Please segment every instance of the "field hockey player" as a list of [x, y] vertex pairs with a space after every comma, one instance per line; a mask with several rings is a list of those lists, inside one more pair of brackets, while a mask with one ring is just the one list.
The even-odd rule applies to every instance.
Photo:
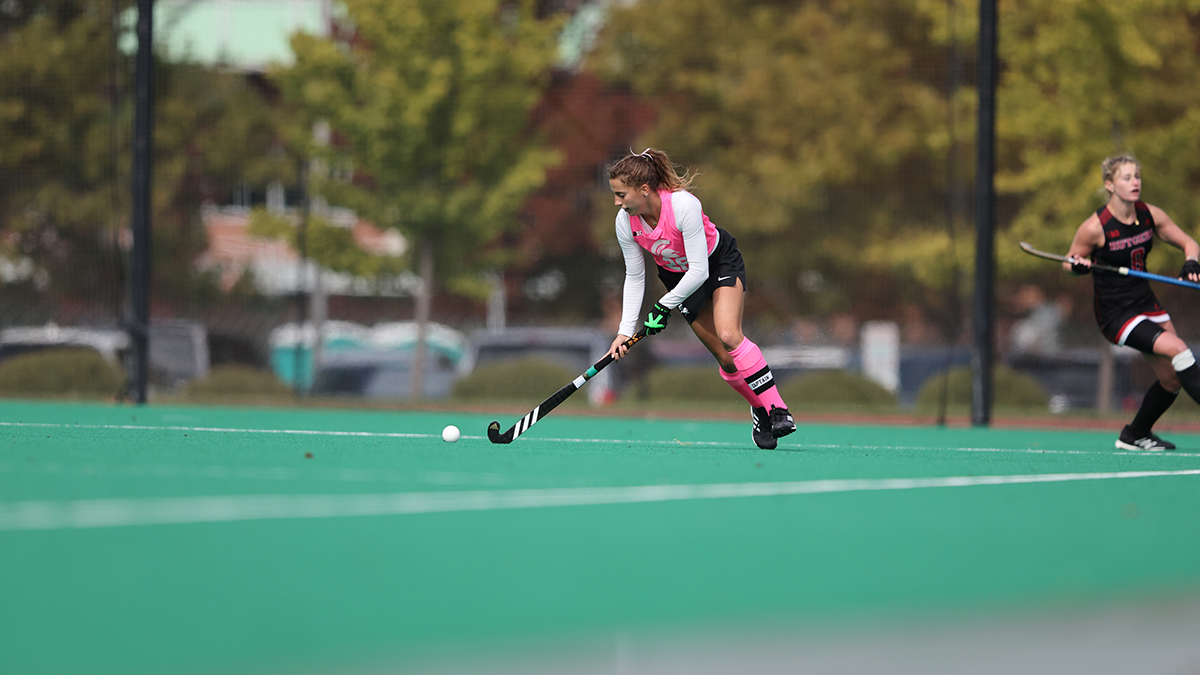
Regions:
[[1075, 275], [1093, 273], [1095, 315], [1104, 337], [1115, 344], [1139, 350], [1153, 368], [1158, 379], [1147, 392], [1132, 422], [1124, 427], [1115, 443], [1117, 448], [1150, 451], [1173, 450], [1175, 446], [1152, 433], [1152, 426], [1172, 404], [1181, 388], [1200, 403], [1200, 369], [1191, 350], [1178, 336], [1168, 314], [1162, 307], [1146, 279], [1091, 268], [1093, 262], [1145, 272], [1147, 258], [1156, 237], [1184, 251], [1186, 259], [1178, 278], [1194, 282], [1200, 281], [1200, 245], [1174, 223], [1161, 208], [1141, 201], [1141, 166], [1131, 154], [1108, 157], [1102, 164], [1102, 180], [1108, 195], [1107, 203], [1079, 225], [1063, 267]]
[[778, 439], [795, 431], [796, 425], [778, 391], [771, 372], [758, 346], [743, 334], [742, 323], [746, 275], [744, 262], [734, 237], [725, 230], [714, 226], [703, 212], [700, 201], [689, 191], [692, 176], [680, 176], [668, 156], [662, 151], [650, 149], [621, 158], [609, 168], [608, 177], [618, 211], [615, 226], [626, 267], [622, 304], [622, 321], [609, 351], [615, 360], [625, 355], [624, 343], [637, 331], [645, 289], [646, 270], [642, 250], [649, 251], [656, 263], [659, 278], [668, 289], [641, 323], [649, 336], [664, 330], [673, 310], [678, 309], [702, 343], [717, 360], [721, 377], [751, 404], [753, 423], [752, 437], [758, 448], [775, 449]]

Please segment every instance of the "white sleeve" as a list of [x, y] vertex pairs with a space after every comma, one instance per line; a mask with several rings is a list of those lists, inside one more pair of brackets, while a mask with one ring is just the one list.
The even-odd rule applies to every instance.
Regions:
[[677, 192], [672, 195], [672, 202], [676, 224], [683, 236], [688, 269], [675, 288], [660, 299], [659, 303], [669, 309], [677, 308], [693, 293], [702, 286], [709, 276], [708, 261], [708, 245], [704, 230], [702, 208], [698, 199], [686, 192]]
[[629, 215], [621, 210], [616, 217], [616, 235], [624, 257], [626, 270], [623, 288], [622, 309], [622, 317], [618, 331], [620, 335], [633, 336], [637, 331], [637, 326], [644, 294], [646, 270], [643, 250], [634, 239], [631, 229]]

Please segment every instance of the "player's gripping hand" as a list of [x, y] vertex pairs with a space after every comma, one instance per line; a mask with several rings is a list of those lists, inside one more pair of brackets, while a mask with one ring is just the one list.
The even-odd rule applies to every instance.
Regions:
[[624, 357], [629, 349], [625, 344], [631, 337], [626, 335], [618, 334], [610, 346], [608, 353], [614, 360], [618, 360]]
[[1186, 260], [1178, 277], [1180, 279], [1191, 281], [1200, 281], [1200, 263], [1199, 261], [1191, 259]]
[[669, 318], [670, 310], [656, 302], [648, 315], [644, 325], [648, 336], [655, 335], [660, 332], [666, 327]]
[[1071, 266], [1071, 273], [1080, 276], [1088, 274], [1091, 272], [1091, 268], [1090, 264], [1085, 264], [1081, 258], [1070, 258]]

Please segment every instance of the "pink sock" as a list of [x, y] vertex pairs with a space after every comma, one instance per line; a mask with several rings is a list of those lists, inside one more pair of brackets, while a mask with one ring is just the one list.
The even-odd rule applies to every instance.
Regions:
[[722, 378], [726, 380], [729, 385], [749, 402], [752, 407], [762, 407], [763, 405], [760, 399], [748, 385], [740, 372], [730, 373], [725, 372], [722, 368], [718, 367], [718, 370]]
[[729, 353], [738, 369], [737, 376], [741, 377], [750, 390], [754, 393], [761, 402], [761, 406], [769, 410], [774, 407], [787, 408], [777, 389], [772, 374], [759, 347], [746, 337], [741, 344]]

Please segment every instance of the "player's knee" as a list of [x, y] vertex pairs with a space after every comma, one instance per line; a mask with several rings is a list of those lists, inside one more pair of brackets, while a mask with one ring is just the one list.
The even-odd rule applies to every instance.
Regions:
[[741, 331], [736, 329], [718, 329], [718, 336], [724, 347], [727, 352], [731, 352], [738, 348], [745, 338]]
[[1154, 342], [1153, 348], [1155, 354], [1160, 354], [1168, 358], [1173, 359], [1182, 353], [1190, 351], [1186, 343], [1173, 333], [1164, 331], [1158, 335]]

